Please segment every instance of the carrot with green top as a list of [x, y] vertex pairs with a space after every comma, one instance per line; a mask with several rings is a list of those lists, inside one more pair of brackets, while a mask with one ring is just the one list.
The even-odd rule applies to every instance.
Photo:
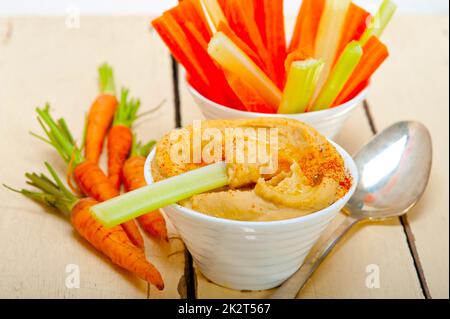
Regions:
[[[68, 180], [70, 181], [72, 176], [81, 191], [87, 196], [91, 197], [100, 202], [108, 200], [121, 194], [120, 193], [96, 163], [85, 159], [81, 151], [77, 146], [63, 118], [55, 122], [50, 113], [49, 104], [44, 108], [37, 108], [38, 118], [47, 138], [40, 137], [45, 141], [54, 147], [60, 155], [69, 165], [69, 173]], [[122, 226], [137, 247], [143, 247], [144, 243], [143, 239], [135, 222], [133, 220], [123, 224]]]
[[116, 265], [133, 273], [142, 279], [152, 284], [161, 291], [164, 287], [164, 283], [161, 275], [154, 265], [147, 261], [143, 250], [136, 247], [129, 239], [123, 229], [119, 226], [108, 228], [103, 227], [90, 213], [90, 208], [94, 205], [98, 203], [95, 199], [89, 198], [79, 198], [69, 191], [64, 185], [52, 167], [46, 163], [47, 168], [52, 176], [50, 178], [43, 174], [29, 173], [26, 174], [28, 184], [38, 189], [38, 191], [24, 189], [16, 190], [7, 186], [8, 189], [18, 192], [29, 198], [47, 206], [54, 208], [63, 214], [70, 216], [70, 221], [76, 231], [80, 235], [98, 250], [107, 256]]
[[[123, 167], [123, 175], [124, 187], [127, 192], [132, 191], [147, 185], [144, 175], [144, 169], [146, 157], [156, 142], [152, 141], [144, 145], [139, 142], [134, 141], [130, 157], [126, 161]], [[166, 224], [163, 214], [158, 210], [156, 210], [139, 217], [137, 219], [142, 228], [151, 236], [158, 239], [163, 239], [167, 241], [168, 237]]]
[[122, 179], [122, 167], [128, 157], [131, 150], [133, 139], [133, 135], [131, 129], [132, 124], [138, 117], [137, 113], [140, 106], [140, 101], [135, 99], [129, 99], [128, 96], [129, 91], [126, 89], [122, 89], [120, 102], [118, 107], [117, 107], [112, 126], [108, 134], [107, 146], [108, 152], [108, 177], [109, 179], [116, 189], [120, 190], [120, 187]]
[[107, 64], [103, 64], [99, 69], [99, 78], [100, 94], [93, 103], [90, 108], [87, 120], [85, 146], [85, 155], [87, 160], [97, 164], [103, 147], [104, 140], [108, 130], [111, 125], [117, 105], [117, 100], [115, 96], [115, 88], [113, 72], [112, 68]]

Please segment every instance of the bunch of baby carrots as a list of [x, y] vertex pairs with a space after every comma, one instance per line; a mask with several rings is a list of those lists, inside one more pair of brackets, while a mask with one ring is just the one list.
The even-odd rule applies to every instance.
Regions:
[[395, 4], [390, 0], [384, 0], [377, 13], [373, 16], [350, 0], [303, 0], [297, 18], [290, 42], [286, 41], [283, 10], [283, 0], [181, 0], [177, 6], [165, 12], [151, 23], [178, 62], [186, 69], [188, 82], [201, 94], [220, 104], [240, 110], [267, 113], [298, 113], [328, 109], [342, 104], [352, 99], [367, 86], [373, 74], [388, 56], [388, 50], [379, 38], [396, 10]]
[[[51, 114], [49, 105], [36, 110], [44, 135], [32, 134], [53, 147], [67, 164], [67, 188], [50, 164], [45, 164], [50, 175], [31, 173], [26, 173], [27, 183], [37, 189], [33, 190], [8, 188], [18, 192], [44, 205], [52, 207], [69, 216], [70, 221], [77, 232], [97, 249], [109, 257], [113, 263], [133, 273], [160, 289], [164, 288], [163, 280], [159, 272], [146, 258], [144, 250], [144, 241], [138, 225], [132, 220], [112, 228], [105, 228], [91, 215], [90, 207], [98, 203], [120, 195], [122, 182], [126, 191], [131, 191], [146, 185], [144, 177], [144, 164], [147, 155], [155, 143], [152, 141], [146, 144], [139, 143], [132, 131], [132, 125], [139, 116], [140, 100], [129, 98], [128, 90], [122, 89], [119, 97], [116, 97], [113, 70], [109, 65], [105, 64], [99, 67], [99, 82], [100, 92], [90, 107], [86, 122], [82, 146], [78, 146], [63, 118], [57, 119]], [[167, 240], [167, 230], [164, 218], [159, 210], [144, 215], [138, 218], [141, 228], [153, 238]], [[107, 142], [107, 150], [108, 164], [106, 173], [98, 166], [105, 139]]]

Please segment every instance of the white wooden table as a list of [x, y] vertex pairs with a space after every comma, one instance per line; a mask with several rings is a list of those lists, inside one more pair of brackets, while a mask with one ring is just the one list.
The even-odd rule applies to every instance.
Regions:
[[[349, 151], [354, 153], [378, 131], [398, 120], [413, 119], [423, 121], [431, 131], [434, 144], [434, 162], [430, 184], [418, 206], [405, 218], [356, 227], [333, 251], [300, 294], [299, 298], [448, 298], [449, 285], [448, 172], [449, 157], [448, 140], [449, 125], [448, 118], [448, 16], [397, 16], [383, 38], [391, 49], [391, 57], [376, 76], [366, 106], [357, 110], [336, 140]], [[137, 131], [142, 139], [158, 138], [169, 129], [202, 118], [182, 82], [175, 76], [177, 69], [159, 38], [149, 27], [150, 17], [82, 17], [80, 28], [67, 28], [63, 17], [10, 17], [0, 20], [0, 143], [2, 151], [1, 181], [17, 187], [24, 186], [23, 172], [42, 171], [44, 160], [53, 163], [61, 173], [65, 172], [63, 163], [48, 147], [30, 136], [29, 131], [40, 131], [34, 113], [34, 107], [50, 102], [56, 113], [67, 118], [72, 129], [81, 137], [84, 114], [96, 93], [96, 67], [106, 60], [114, 66], [119, 84], [131, 88], [132, 94], [141, 98], [144, 108], [150, 109], [165, 98], [164, 106], [139, 124]], [[166, 281], [166, 290], [159, 292], [113, 265], [76, 235], [66, 220], [34, 203], [0, 188], [0, 244], [2, 255], [0, 266], [0, 298], [186, 298], [262, 298], [270, 295], [270, 291], [249, 292], [229, 290], [213, 284], [196, 271], [174, 229], [170, 227], [170, 244], [161, 245], [146, 237], [146, 252], [148, 257], [161, 271]], [[66, 266], [74, 263], [80, 267], [80, 288], [66, 288]], [[373, 264], [379, 269], [380, 288], [368, 288], [365, 281]]]

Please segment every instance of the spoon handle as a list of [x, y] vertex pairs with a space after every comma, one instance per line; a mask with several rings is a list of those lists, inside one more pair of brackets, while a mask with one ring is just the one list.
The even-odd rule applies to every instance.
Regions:
[[276, 290], [269, 299], [295, 299], [298, 293], [303, 287], [310, 277], [334, 247], [353, 225], [360, 220], [347, 216], [334, 232], [330, 235], [317, 243], [308, 255], [299, 270], [295, 273]]

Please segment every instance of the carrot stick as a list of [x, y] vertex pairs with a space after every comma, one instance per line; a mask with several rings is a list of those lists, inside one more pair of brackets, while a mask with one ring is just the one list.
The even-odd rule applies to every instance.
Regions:
[[101, 153], [105, 136], [112, 122], [117, 104], [115, 93], [113, 71], [109, 65], [103, 64], [99, 69], [100, 94], [92, 104], [88, 115], [86, 132], [85, 147], [85, 155], [87, 160], [97, 164]]
[[181, 27], [170, 13], [164, 13], [162, 16], [152, 21], [152, 25], [166, 44], [177, 61], [184, 66], [191, 79], [191, 84], [200, 92], [209, 98], [208, 92], [210, 85], [207, 75], [204, 72], [199, 61], [196, 58], [192, 48], [186, 36]]
[[313, 57], [317, 32], [319, 24], [325, 4], [325, 0], [303, 0], [296, 22], [292, 38], [289, 47], [288, 52], [292, 52], [299, 49], [304, 51], [309, 57]]
[[265, 46], [257, 25], [255, 21], [254, 10], [252, 1], [232, 0], [227, 0], [226, 5], [228, 14], [227, 16], [230, 26], [239, 37], [250, 46], [253, 51], [257, 53], [264, 63], [263, 71], [273, 80], [276, 78], [275, 74], [275, 70], [269, 53]]
[[140, 100], [128, 99], [128, 90], [122, 89], [120, 102], [115, 114], [113, 125], [108, 134], [108, 140], [107, 144], [108, 152], [108, 178], [117, 190], [120, 190], [120, 188], [122, 177], [122, 168], [131, 150], [132, 144], [132, 135], [131, 126], [137, 118], [137, 114], [140, 104]]
[[[42, 109], [37, 108], [40, 122], [48, 138], [47, 142], [53, 146], [67, 163], [74, 168], [72, 174], [78, 186], [84, 194], [93, 198], [98, 201], [105, 201], [117, 196], [120, 194], [118, 190], [110, 181], [97, 164], [85, 159], [73, 140], [67, 137], [66, 130], [62, 129], [61, 125], [52, 118], [49, 111], [49, 105]], [[143, 247], [143, 239], [137, 227], [131, 225], [135, 221], [130, 221], [124, 228], [131, 239], [137, 247]]]
[[[140, 143], [134, 143], [132, 153], [125, 163], [123, 169], [124, 184], [126, 192], [132, 191], [147, 185], [144, 175], [144, 165], [149, 151], [155, 142], [151, 142], [142, 146]], [[165, 219], [159, 209], [138, 217], [137, 219], [143, 230], [156, 239], [161, 239], [168, 240], [167, 229]]]
[[133, 273], [142, 279], [152, 284], [161, 291], [164, 287], [164, 282], [159, 272], [151, 263], [147, 261], [143, 250], [136, 247], [128, 238], [122, 227], [116, 226], [108, 229], [102, 226], [90, 213], [90, 208], [99, 202], [91, 198], [80, 199], [73, 195], [63, 184], [51, 166], [47, 164], [46, 165], [52, 176], [53, 180], [43, 174], [27, 173], [28, 183], [41, 191], [32, 191], [24, 189], [19, 190], [15, 190], [9, 187], [8, 188], [21, 194], [46, 206], [55, 208], [64, 214], [69, 215], [71, 223], [77, 232], [93, 246], [109, 258], [115, 264]]
[[354, 40], [359, 40], [361, 36], [366, 28], [370, 14], [370, 13], [365, 10], [357, 5], [353, 3], [351, 3], [348, 10], [344, 24], [342, 35], [341, 36], [336, 55], [336, 61], [348, 43]]
[[214, 82], [214, 85], [209, 89], [210, 99], [220, 104], [226, 105], [238, 109], [243, 109], [242, 104], [230, 87], [221, 68], [217, 65], [209, 55], [207, 51], [208, 46], [208, 42], [203, 39], [198, 31], [192, 23], [188, 22], [184, 25], [187, 38], [190, 42], [198, 60], [202, 62], [202, 66], [205, 71]]
[[212, 35], [212, 32], [210, 28], [204, 11], [202, 7], [201, 0], [184, 0], [175, 7], [169, 11], [173, 16], [176, 20], [180, 26], [187, 22], [193, 23], [198, 31], [203, 37], [208, 42]]
[[363, 55], [359, 63], [337, 98], [333, 104], [336, 105], [340, 105], [354, 96], [362, 89], [369, 80], [372, 75], [379, 67], [389, 55], [388, 49], [376, 36], [372, 36], [363, 47]]
[[266, 113], [274, 113], [274, 109], [269, 105], [261, 97], [255, 89], [251, 86], [242, 81], [240, 77], [233, 73], [228, 71], [225, 71], [226, 76], [230, 85], [239, 98], [242, 103], [247, 111], [251, 112]]
[[284, 67], [284, 63], [286, 56], [286, 43], [284, 23], [283, 4], [283, 0], [263, 0], [264, 10], [267, 14], [265, 14], [265, 28], [266, 46], [271, 60], [273, 64], [275, 75], [274, 81], [280, 89], [283, 89], [285, 80], [286, 73]]
[[253, 0], [254, 13], [255, 17], [255, 21], [258, 27], [258, 29], [260, 33], [263, 40], [263, 42], [267, 47], [266, 26], [266, 19], [265, 15], [264, 2], [266, 0]]

